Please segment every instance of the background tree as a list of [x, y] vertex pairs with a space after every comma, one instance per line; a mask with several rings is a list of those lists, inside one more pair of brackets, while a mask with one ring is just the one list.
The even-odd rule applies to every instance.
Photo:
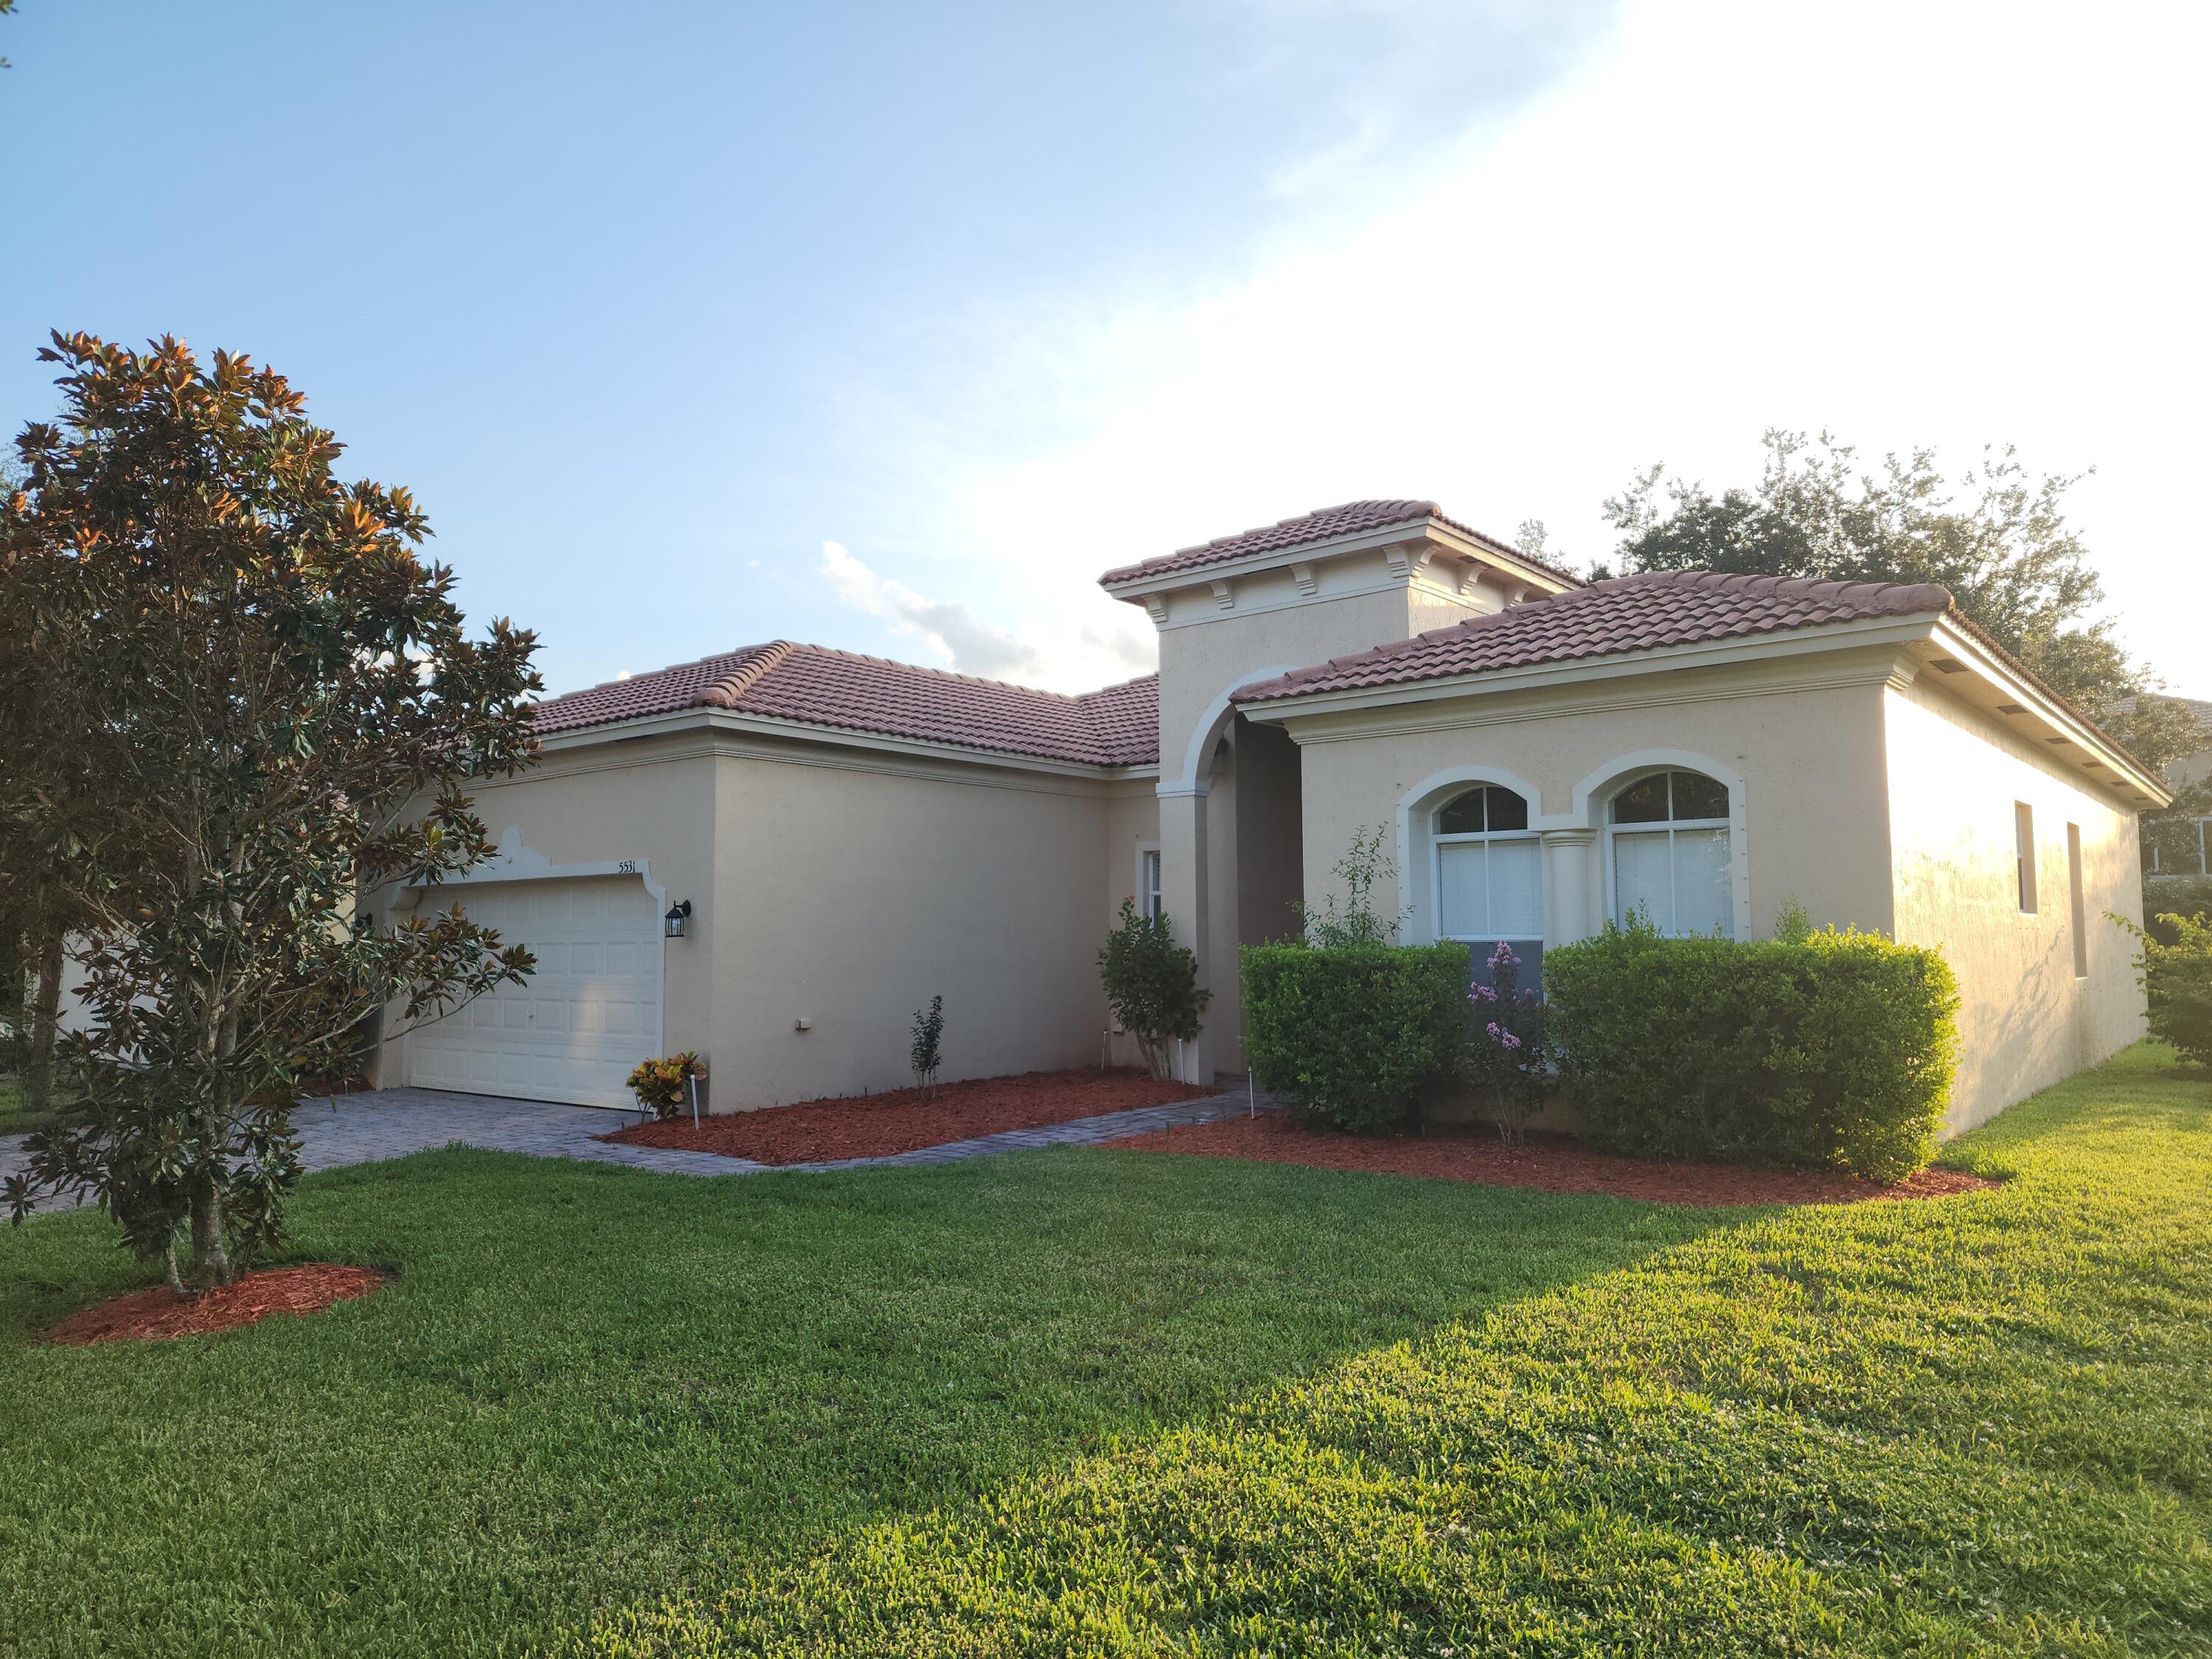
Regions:
[[1714, 495], [1699, 483], [1673, 479], [1655, 465], [1604, 506], [1607, 520], [1623, 533], [1618, 553], [1624, 571], [1690, 568], [1825, 580], [1942, 583], [1964, 612], [2052, 688], [2154, 768], [2201, 742], [2186, 712], [2148, 695], [2159, 684], [2148, 666], [2130, 659], [2108, 620], [2093, 616], [2105, 595], [2082, 541], [2063, 516], [2064, 495], [2079, 477], [2030, 477], [2008, 449], [1986, 452], [1978, 465], [1954, 484], [1939, 471], [1933, 450], [1886, 456], [1878, 474], [1859, 470], [1851, 447], [1774, 428], [1765, 433], [1765, 463], [1758, 485]]
[[298, 1166], [289, 1113], [301, 1077], [351, 1069], [363, 1022], [393, 1000], [404, 1022], [434, 1018], [535, 964], [453, 906], [380, 929], [356, 908], [361, 895], [394, 881], [436, 882], [487, 857], [489, 840], [462, 788], [471, 778], [514, 773], [535, 757], [528, 708], [534, 637], [496, 620], [483, 640], [466, 638], [449, 570], [415, 557], [428, 526], [405, 490], [334, 476], [341, 447], [280, 375], [222, 352], [206, 367], [173, 337], [137, 354], [87, 336], [56, 337], [41, 357], [63, 365], [64, 422], [27, 425], [16, 442], [27, 477], [0, 517], [0, 696], [10, 717], [0, 797], [9, 890], [43, 882], [70, 910], [89, 1027], [63, 1045], [76, 1093], [28, 1142], [30, 1173], [7, 1184], [17, 1218], [40, 1189], [76, 1188], [96, 1194], [141, 1255], [167, 1258], [172, 1281], [197, 1287], [232, 1280], [251, 1252], [274, 1244]]

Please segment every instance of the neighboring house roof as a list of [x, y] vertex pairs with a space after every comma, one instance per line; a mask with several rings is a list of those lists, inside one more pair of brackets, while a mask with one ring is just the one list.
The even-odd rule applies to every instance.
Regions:
[[1397, 499], [1359, 501], [1318, 510], [1224, 537], [1147, 561], [1109, 570], [1098, 580], [1108, 586], [1137, 578], [1176, 574], [1261, 553], [1273, 552], [1399, 526], [1437, 521], [1491, 549], [1577, 586], [1581, 580], [1445, 515], [1433, 501]]
[[1464, 622], [1245, 687], [1234, 701], [1250, 704], [1311, 693], [1385, 686], [1802, 629], [1847, 621], [1950, 611], [1952, 596], [1942, 586], [1815, 581], [1691, 571], [1642, 573], [1470, 618]]
[[[2155, 700], [2177, 705], [2188, 712], [2195, 720], [2200, 730], [2205, 736], [2208, 746], [2212, 746], [2212, 702], [2160, 693], [2154, 695]], [[2136, 700], [2130, 698], [2123, 701], [2120, 706], [2129, 712], [2132, 712]]]
[[543, 736], [689, 709], [715, 708], [829, 727], [1102, 767], [1149, 765], [1157, 760], [1158, 676], [1153, 674], [1076, 697], [781, 640], [612, 682], [547, 701], [537, 708], [535, 730]]

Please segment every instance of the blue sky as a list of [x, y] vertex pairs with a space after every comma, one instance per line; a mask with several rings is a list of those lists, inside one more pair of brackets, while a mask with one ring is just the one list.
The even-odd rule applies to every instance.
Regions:
[[243, 349], [289, 374], [350, 447], [351, 469], [416, 489], [471, 609], [536, 627], [553, 690], [781, 635], [1078, 690], [1148, 665], [1150, 630], [1090, 585], [1105, 566], [1357, 495], [1427, 495], [1500, 533], [1536, 515], [1575, 557], [1606, 551], [1598, 503], [1648, 459], [1724, 480], [1747, 474], [1765, 423], [1831, 425], [1869, 446], [2014, 440], [2034, 465], [2100, 470], [2081, 499], [2126, 628], [2184, 689], [2212, 694], [2175, 599], [2212, 605], [2189, 470], [2203, 464], [2207, 329], [2191, 284], [2206, 133], [2182, 67], [2203, 43], [2187, 9], [2108, 24], [2029, 8], [1890, 9], [1370, 0], [1230, 0], [1097, 7], [125, 3], [28, 0], [0, 26], [0, 147], [19, 161], [0, 310], [0, 415], [11, 428], [54, 406], [35, 348], [50, 325]]

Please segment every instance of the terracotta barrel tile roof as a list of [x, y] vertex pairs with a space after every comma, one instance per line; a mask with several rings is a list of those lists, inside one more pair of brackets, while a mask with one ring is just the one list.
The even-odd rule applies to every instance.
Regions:
[[1076, 697], [815, 647], [776, 641], [613, 682], [550, 700], [537, 710], [536, 731], [546, 735], [692, 708], [718, 708], [808, 724], [1063, 762], [1111, 767], [1152, 764], [1157, 758], [1158, 679], [1155, 674]]
[[1607, 581], [1494, 613], [1246, 687], [1234, 699], [1243, 704], [1317, 692], [1362, 689], [1587, 659], [1878, 617], [1949, 612], [1951, 596], [1942, 586], [1817, 581], [1692, 572], [1649, 572]]
[[1277, 551], [1400, 525], [1413, 526], [1432, 520], [1545, 572], [1579, 586], [1579, 580], [1446, 516], [1436, 502], [1424, 499], [1364, 500], [1317, 510], [1187, 548], [1160, 557], [1109, 570], [1099, 580], [1109, 585], [1135, 578], [1175, 574], [1259, 553]]

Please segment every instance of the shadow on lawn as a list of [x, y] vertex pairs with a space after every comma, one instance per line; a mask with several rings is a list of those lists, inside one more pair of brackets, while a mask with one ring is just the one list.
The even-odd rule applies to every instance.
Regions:
[[[371, 1302], [159, 1352], [32, 1351], [19, 1334], [131, 1279], [98, 1216], [59, 1217], [0, 1239], [1, 1425], [0, 1560], [46, 1649], [130, 1635], [142, 1650], [190, 1647], [192, 1631], [248, 1629], [266, 1652], [437, 1651], [553, 1641], [593, 1615], [696, 1589], [686, 1626], [632, 1621], [645, 1651], [690, 1642], [803, 1647], [834, 1627], [909, 1652], [953, 1624], [1012, 1650], [1063, 1646], [1062, 1615], [1176, 1631], [1198, 1617], [1412, 1619], [1419, 1629], [1527, 1605], [1580, 1618], [1565, 1577], [1591, 1587], [1629, 1645], [1671, 1573], [1682, 1619], [1744, 1617], [1742, 1651], [1826, 1629], [1802, 1548], [1765, 1556], [1727, 1539], [1794, 1527], [1842, 1562], [1866, 1543], [1910, 1553], [1892, 1513], [1938, 1530], [2037, 1493], [2032, 1453], [2004, 1443], [2033, 1425], [2075, 1463], [2173, 1469], [2166, 1428], [2118, 1429], [2092, 1389], [2050, 1431], [2048, 1409], [2002, 1411], [1958, 1381], [1983, 1368], [2043, 1364], [2057, 1328], [2093, 1340], [2103, 1303], [2018, 1305], [2018, 1251], [2108, 1241], [2174, 1174], [2130, 1183], [2074, 1169], [2083, 1156], [2127, 1170], [2205, 1114], [2166, 1080], [2126, 1074], [2157, 1097], [2101, 1104], [2072, 1085], [1981, 1131], [1958, 1155], [2036, 1178], [1962, 1200], [1784, 1212], [1671, 1210], [1637, 1202], [1200, 1159], [1054, 1151], [933, 1169], [696, 1179], [457, 1150], [313, 1177], [296, 1206], [300, 1255], [400, 1266], [405, 1277]], [[225, 1525], [202, 1527], [192, 1504], [148, 1500], [149, 1466], [178, 1482], [220, 1467]], [[1991, 1482], [1966, 1492], [1936, 1462], [1954, 1433], [1980, 1443]], [[1968, 1563], [1953, 1574], [2033, 1607], [2042, 1592]], [[2121, 1533], [2140, 1562], [2166, 1561], [2166, 1542]], [[1865, 1325], [1865, 1351], [1831, 1340]]]
[[1742, 1213], [1592, 1273], [1566, 1273], [1398, 1343], [1376, 1346], [1192, 1420], [727, 1575], [695, 1598], [614, 1610], [579, 1640], [601, 1654], [797, 1651], [1337, 1650], [1868, 1652], [1964, 1643], [2117, 1650], [2211, 1635], [2200, 1589], [2206, 1529], [2186, 1507], [2212, 1483], [2202, 1444], [2212, 1268], [2204, 1259], [2207, 1096], [2138, 1055], [2043, 1096], [1960, 1149], [1963, 1162], [2006, 1164], [2021, 1184], [1954, 1202]]
[[[93, 1629], [131, 1630], [151, 1649], [216, 1621], [268, 1629], [270, 1650], [445, 1650], [481, 1643], [493, 1620], [506, 1639], [549, 1639], [601, 1607], [656, 1596], [759, 1557], [803, 1558], [831, 1542], [1058, 1468], [1104, 1447], [1158, 1438], [1334, 1364], [1625, 1267], [1728, 1224], [1729, 1213], [1267, 1166], [1051, 1151], [927, 1170], [696, 1179], [457, 1149], [311, 1177], [295, 1206], [298, 1257], [398, 1266], [403, 1276], [368, 1303], [151, 1349], [34, 1350], [23, 1340], [76, 1307], [142, 1282], [96, 1213], [52, 1218], [0, 1239], [0, 1389], [12, 1402], [0, 1523], [35, 1622], [57, 1648]], [[189, 1507], [141, 1501], [148, 1459], [191, 1462], [225, 1443], [226, 1545], [193, 1530]], [[95, 1544], [105, 1559], [139, 1563], [163, 1588], [72, 1567]], [[204, 1571], [161, 1570], [180, 1550]]]

